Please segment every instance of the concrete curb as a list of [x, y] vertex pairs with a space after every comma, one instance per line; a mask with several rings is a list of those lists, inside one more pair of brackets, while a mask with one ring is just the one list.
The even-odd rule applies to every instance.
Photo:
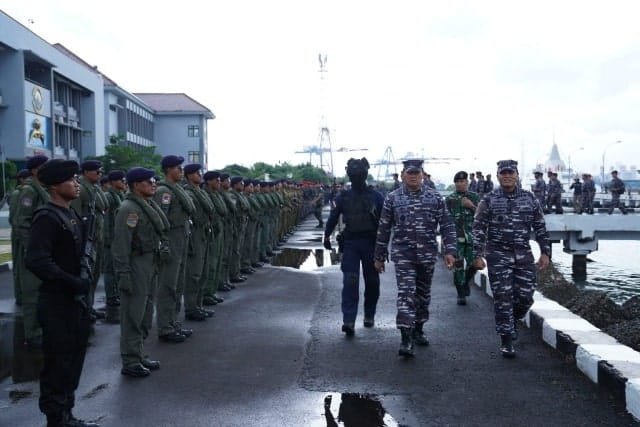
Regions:
[[[601, 388], [610, 393], [622, 403], [626, 404], [626, 409], [635, 419], [640, 420], [640, 353], [627, 346], [622, 344], [590, 323], [556, 302], [546, 298], [536, 290], [534, 294], [534, 304], [525, 317], [525, 323], [535, 334], [539, 334], [546, 343], [575, 362], [576, 367]], [[474, 279], [475, 284], [491, 298], [492, 294], [486, 274], [478, 271]]]

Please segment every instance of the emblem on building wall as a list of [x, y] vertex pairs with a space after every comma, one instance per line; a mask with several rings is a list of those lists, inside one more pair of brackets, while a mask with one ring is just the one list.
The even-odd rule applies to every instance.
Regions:
[[40, 113], [42, 112], [43, 106], [43, 96], [41, 91], [40, 88], [34, 86], [32, 90], [32, 105], [34, 109], [35, 112]]

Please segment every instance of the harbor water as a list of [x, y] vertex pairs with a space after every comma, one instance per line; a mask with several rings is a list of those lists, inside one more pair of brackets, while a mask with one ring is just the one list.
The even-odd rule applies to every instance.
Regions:
[[[628, 240], [600, 240], [598, 250], [588, 255], [587, 272], [587, 280], [575, 280], [572, 276], [572, 256], [563, 252], [561, 244], [554, 244], [552, 262], [568, 281], [575, 283], [579, 288], [605, 291], [615, 302], [621, 304], [633, 296], [640, 295], [640, 241]], [[533, 241], [531, 246], [536, 246]]]

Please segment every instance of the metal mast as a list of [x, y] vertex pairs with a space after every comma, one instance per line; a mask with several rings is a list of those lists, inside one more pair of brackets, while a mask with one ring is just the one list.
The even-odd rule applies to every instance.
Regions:
[[[334, 176], [333, 157], [333, 152], [331, 142], [331, 133], [327, 123], [325, 108], [326, 100], [326, 73], [328, 72], [327, 67], [327, 54], [319, 53], [318, 57], [320, 68], [319, 70], [321, 79], [320, 88], [320, 117], [318, 141], [320, 164], [321, 168], [329, 171], [332, 177]], [[325, 151], [329, 152], [329, 165], [324, 165], [323, 154]]]

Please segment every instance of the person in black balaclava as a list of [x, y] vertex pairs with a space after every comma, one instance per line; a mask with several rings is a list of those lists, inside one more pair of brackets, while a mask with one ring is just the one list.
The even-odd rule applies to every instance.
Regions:
[[346, 171], [351, 181], [351, 189], [340, 193], [336, 198], [334, 207], [331, 211], [324, 233], [324, 247], [331, 251], [331, 244], [330, 237], [341, 214], [346, 228], [342, 231], [343, 245], [341, 269], [343, 273], [342, 303], [343, 321], [342, 331], [349, 337], [354, 335], [359, 299], [359, 287], [360, 265], [362, 265], [365, 286], [364, 299], [364, 327], [373, 327], [380, 287], [379, 274], [375, 269], [373, 256], [377, 229], [383, 202], [383, 198], [381, 194], [367, 186], [366, 182], [369, 168], [369, 164], [366, 158], [358, 159], [350, 158], [347, 164]]

